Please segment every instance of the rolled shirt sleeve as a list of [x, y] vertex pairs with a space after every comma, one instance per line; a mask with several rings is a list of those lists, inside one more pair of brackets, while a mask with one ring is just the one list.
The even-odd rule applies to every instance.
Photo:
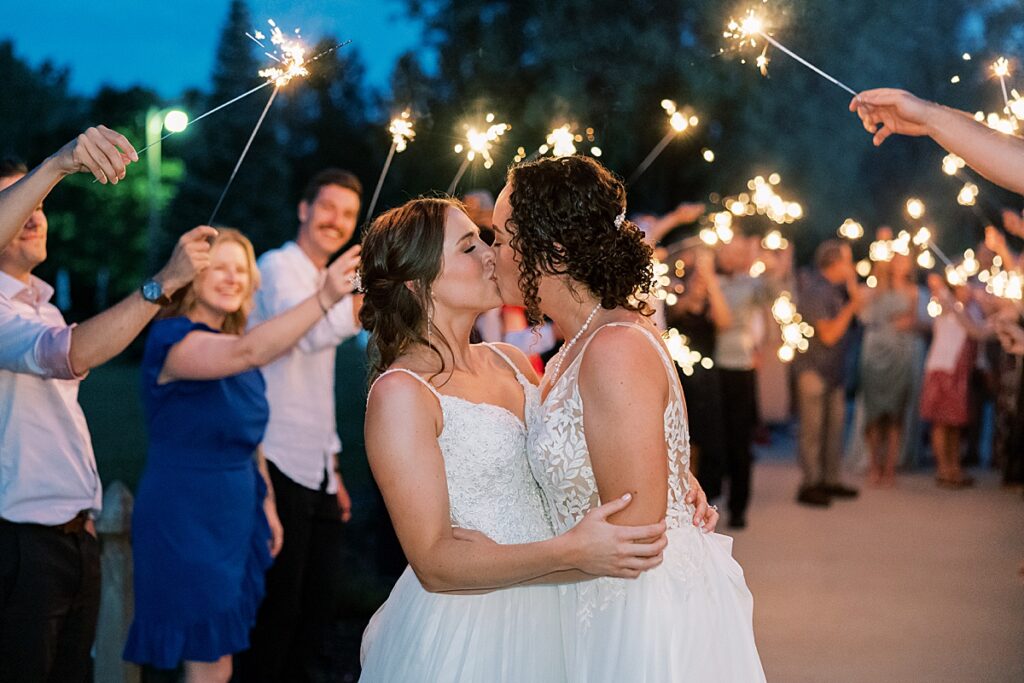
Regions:
[[70, 352], [74, 325], [52, 325], [42, 321], [22, 317], [11, 311], [0, 310], [0, 368], [18, 373], [30, 374], [45, 378], [60, 379], [80, 379], [85, 376], [76, 374], [71, 366]]

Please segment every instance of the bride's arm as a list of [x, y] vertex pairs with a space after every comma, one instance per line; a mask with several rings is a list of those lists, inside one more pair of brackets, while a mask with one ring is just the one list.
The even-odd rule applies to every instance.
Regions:
[[[400, 373], [381, 378], [370, 393], [365, 424], [367, 456], [374, 476], [384, 498], [401, 546], [424, 588], [432, 592], [490, 589], [514, 585], [558, 571], [578, 569], [597, 575], [632, 577], [659, 564], [666, 541], [662, 521], [636, 528], [610, 524], [596, 515], [560, 537], [534, 543], [504, 545], [456, 540], [452, 527], [443, 458], [437, 440], [442, 418], [438, 404], [416, 380]], [[642, 544], [637, 541], [654, 538], [654, 542]]]
[[592, 339], [582, 360], [579, 375], [579, 388], [586, 413], [586, 440], [601, 500], [610, 500], [630, 491], [635, 501], [626, 509], [612, 516], [609, 520], [619, 524], [645, 524], [662, 519], [665, 515], [668, 479], [664, 425], [664, 412], [669, 390], [665, 368], [656, 350], [643, 332], [631, 327], [620, 326], [601, 329]]

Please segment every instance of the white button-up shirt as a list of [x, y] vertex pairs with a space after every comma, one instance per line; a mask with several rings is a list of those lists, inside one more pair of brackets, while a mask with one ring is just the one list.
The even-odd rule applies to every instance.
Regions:
[[[292, 480], [310, 489], [319, 489], [327, 475], [327, 492], [337, 492], [338, 478], [335, 469], [335, 457], [342, 449], [336, 426], [334, 385], [336, 346], [359, 332], [351, 296], [345, 296], [287, 353], [262, 369], [270, 411], [270, 417], [262, 447], [264, 455]], [[295, 242], [288, 242], [280, 248], [263, 253], [258, 262], [261, 280], [248, 326], [254, 326], [293, 307], [317, 292], [324, 282], [325, 271], [318, 269]]]
[[0, 271], [0, 518], [10, 521], [54, 525], [69, 521], [84, 509], [99, 514], [102, 492], [86, 420], [78, 401], [79, 377], [71, 368], [69, 356], [72, 332], [58, 309], [50, 303], [54, 290], [50, 285], [32, 275], [28, 285]]

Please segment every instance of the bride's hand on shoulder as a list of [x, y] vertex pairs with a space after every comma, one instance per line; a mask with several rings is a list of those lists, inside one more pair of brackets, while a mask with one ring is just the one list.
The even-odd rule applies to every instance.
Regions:
[[653, 524], [638, 526], [617, 525], [607, 521], [610, 516], [626, 508], [632, 499], [629, 493], [587, 512], [583, 519], [564, 536], [575, 545], [573, 566], [589, 575], [625, 578], [636, 578], [643, 572], [658, 566], [662, 563], [664, 550], [667, 544], [665, 520]]

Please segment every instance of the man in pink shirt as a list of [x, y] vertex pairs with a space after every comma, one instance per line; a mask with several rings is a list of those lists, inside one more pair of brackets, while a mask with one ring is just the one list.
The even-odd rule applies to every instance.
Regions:
[[91, 369], [120, 353], [143, 329], [171, 293], [188, 284], [209, 260], [209, 238], [217, 233], [211, 228], [201, 226], [181, 237], [168, 264], [132, 296], [79, 325], [68, 325], [52, 302], [53, 288], [31, 273], [46, 257], [47, 222], [41, 201], [62, 178], [75, 172], [90, 172], [103, 184], [123, 179], [127, 165], [139, 158], [129, 142], [120, 134], [101, 126], [87, 130], [28, 174], [25, 166], [7, 159], [0, 163], [0, 681], [87, 681], [99, 602], [99, 554], [93, 521], [101, 504], [101, 488], [86, 422], [77, 398], [79, 383]]

